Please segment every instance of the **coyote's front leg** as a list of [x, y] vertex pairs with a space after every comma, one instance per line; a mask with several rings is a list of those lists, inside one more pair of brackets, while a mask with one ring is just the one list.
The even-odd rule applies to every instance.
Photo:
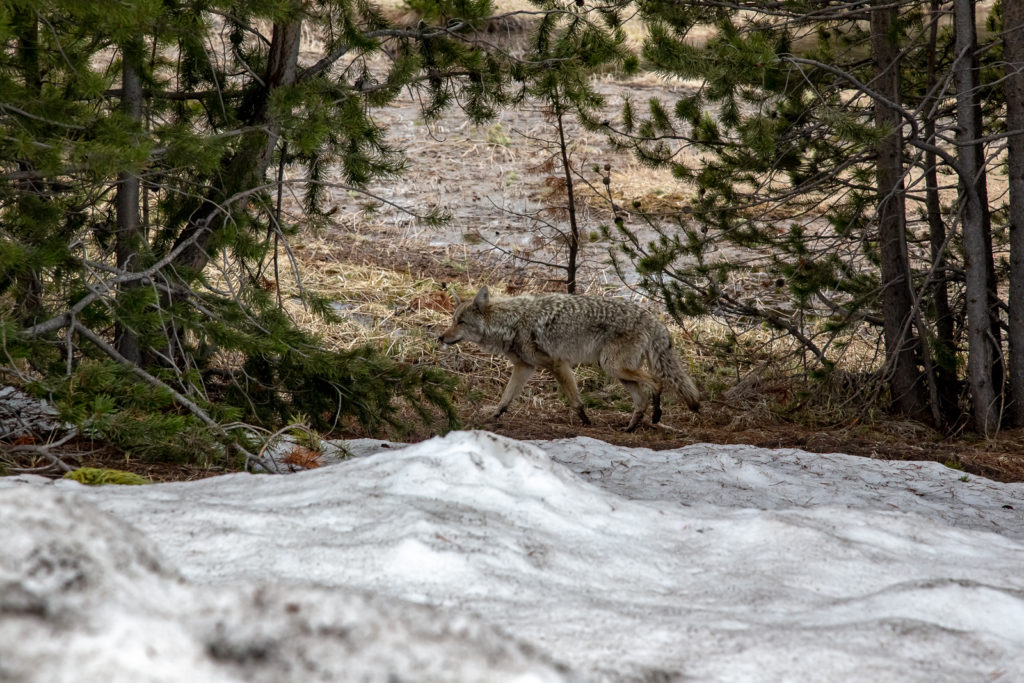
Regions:
[[535, 372], [535, 368], [531, 366], [519, 363], [515, 363], [513, 367], [512, 374], [495, 411], [490, 419], [495, 420], [499, 419], [507, 409], [511, 403], [521, 392], [526, 383]]
[[588, 426], [591, 424], [584, 408], [574, 376], [570, 364], [564, 361], [552, 362], [551, 370], [566, 395], [568, 401], [571, 408], [575, 410], [583, 425]]

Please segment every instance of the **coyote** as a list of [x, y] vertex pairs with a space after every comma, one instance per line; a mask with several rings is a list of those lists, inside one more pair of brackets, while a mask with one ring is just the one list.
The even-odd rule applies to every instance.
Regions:
[[[513, 364], [512, 375], [491, 419], [500, 418], [538, 367], [549, 370], [558, 382], [584, 425], [590, 425], [571, 368], [578, 363], [597, 363], [607, 374], [620, 380], [633, 400], [633, 412], [625, 430], [634, 431], [642, 421], [649, 399], [645, 386], [653, 391], [652, 424], [661, 419], [661, 391], [668, 384], [695, 412], [700, 407], [699, 391], [673, 351], [668, 330], [649, 313], [634, 304], [620, 300], [563, 294], [530, 295], [491, 301], [487, 287], [482, 287], [472, 301], [460, 302], [457, 298], [452, 325], [438, 338], [444, 344], [472, 341], [485, 351], [506, 356]], [[641, 369], [645, 360], [648, 370]]]

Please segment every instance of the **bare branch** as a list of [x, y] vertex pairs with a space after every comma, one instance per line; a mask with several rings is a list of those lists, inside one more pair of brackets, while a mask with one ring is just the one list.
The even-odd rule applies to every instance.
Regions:
[[44, 457], [50, 462], [52, 466], [64, 472], [70, 472], [74, 469], [53, 453], [52, 449], [58, 448], [79, 434], [75, 430], [56, 441], [45, 444], [21, 444], [4, 447], [4, 451], [11, 454], [24, 453], [30, 453]]

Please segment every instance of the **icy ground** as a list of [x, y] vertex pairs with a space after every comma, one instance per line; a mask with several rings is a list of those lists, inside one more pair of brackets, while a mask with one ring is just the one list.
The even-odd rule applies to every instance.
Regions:
[[1024, 484], [997, 484], [931, 463], [893, 462], [740, 446], [698, 445], [671, 451], [620, 448], [586, 438], [529, 444], [481, 432], [461, 432], [408, 447], [366, 440], [353, 444], [360, 458], [289, 476], [235, 474], [190, 483], [96, 488], [29, 477], [0, 479], [0, 681], [602, 681], [1024, 681]]

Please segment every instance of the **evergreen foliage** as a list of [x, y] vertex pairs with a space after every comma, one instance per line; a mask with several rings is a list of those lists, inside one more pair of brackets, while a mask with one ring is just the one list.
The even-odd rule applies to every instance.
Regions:
[[[224, 462], [224, 448], [205, 425], [193, 415], [180, 409], [168, 391], [137, 381], [123, 365], [104, 358], [87, 358], [78, 363], [71, 378], [64, 378], [55, 370], [51, 376], [28, 387], [36, 396], [52, 398], [60, 409], [62, 421], [76, 425], [83, 437], [109, 442], [136, 457], [149, 461], [178, 462]], [[231, 422], [242, 414], [240, 410], [228, 404], [205, 404], [213, 416], [224, 422]], [[244, 465], [244, 461], [231, 463], [237, 466]]]
[[[976, 428], [990, 434], [1008, 403], [1003, 364], [1008, 345], [1000, 330], [1015, 316], [998, 297], [1008, 282], [1024, 278], [1021, 269], [997, 268], [988, 284], [971, 284], [963, 279], [965, 264], [992, 262], [994, 253], [1005, 252], [1007, 232], [994, 228], [989, 246], [966, 252], [960, 220], [979, 172], [961, 167], [963, 147], [951, 142], [959, 124], [949, 98], [980, 101], [985, 130], [965, 137], [984, 140], [996, 169], [1004, 162], [994, 153], [1004, 144], [1006, 101], [1003, 85], [1021, 66], [1000, 62], [1001, 35], [989, 33], [982, 49], [975, 88], [955, 88], [954, 34], [949, 24], [949, 3], [900, 2], [851, 5], [843, 3], [743, 3], [744, 12], [716, 3], [637, 2], [651, 30], [642, 52], [648, 67], [666, 75], [699, 80], [699, 86], [672, 105], [653, 100], [643, 113], [636, 103], [626, 102], [617, 139], [634, 147], [640, 161], [669, 168], [692, 193], [688, 204], [673, 215], [638, 205], [621, 208], [616, 223], [624, 240], [620, 255], [636, 266], [645, 288], [664, 298], [674, 316], [715, 313], [761, 321], [796, 338], [824, 369], [833, 366], [847, 338], [863, 325], [885, 328], [886, 353], [879, 377], [888, 381], [891, 398], [900, 411], [948, 427], [962, 425], [968, 404], [961, 369], [982, 351], [967, 340], [966, 300], [989, 297], [986, 341], [992, 357], [983, 363], [995, 400], [971, 390]], [[627, 213], [657, 233], [655, 240], [640, 240], [626, 222]], [[995, 4], [989, 29], [1000, 31], [1001, 3]], [[706, 41], [689, 40], [694, 28], [712, 28]], [[939, 201], [940, 191], [957, 190], [958, 202]], [[1001, 219], [997, 203], [990, 214], [995, 227]], [[880, 63], [889, 45], [893, 48], [889, 64]], [[983, 180], [976, 190], [988, 204]]]
[[[266, 288], [283, 245], [298, 227], [282, 223], [271, 178], [283, 163], [304, 167], [305, 207], [314, 225], [322, 216], [324, 168], [336, 164], [350, 189], [402, 172], [405, 160], [371, 116], [372, 108], [386, 106], [406, 85], [422, 89], [428, 117], [457, 100], [472, 120], [484, 120], [513, 98], [507, 90], [510, 66], [471, 38], [492, 8], [487, 1], [439, 3], [436, 21], [397, 25], [363, 0], [232, 2], [177, 0], [112, 4], [101, 0], [11, 0], [0, 5], [0, 168], [0, 288], [6, 369], [57, 401], [65, 416], [87, 433], [156, 459], [228, 457], [224, 447], [250, 455], [242, 430], [222, 426], [248, 421], [274, 428], [291, 414], [306, 414], [315, 428], [329, 428], [352, 419], [371, 429], [400, 426], [397, 398], [425, 420], [450, 428], [458, 423], [449, 398], [455, 381], [437, 369], [397, 363], [371, 347], [331, 353], [295, 325]], [[298, 44], [304, 29], [322, 39], [323, 50], [314, 63], [298, 63]], [[309, 310], [330, 321], [330, 307], [310, 292], [300, 296]], [[391, 59], [377, 58], [386, 45]]]

